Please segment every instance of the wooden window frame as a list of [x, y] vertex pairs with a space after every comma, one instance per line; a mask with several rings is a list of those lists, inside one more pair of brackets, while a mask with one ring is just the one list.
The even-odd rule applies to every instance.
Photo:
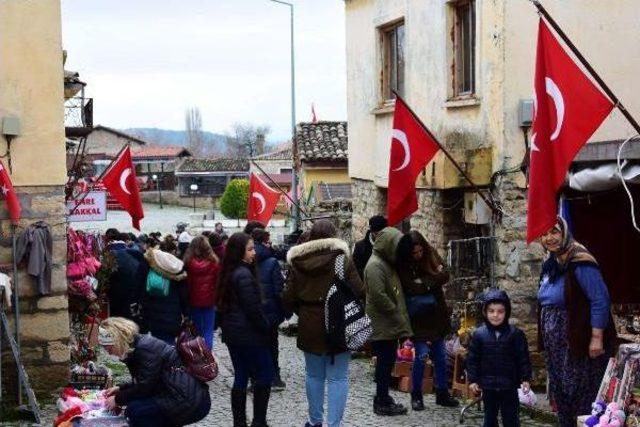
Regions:
[[451, 68], [452, 98], [455, 99], [473, 98], [477, 92], [476, 79], [477, 55], [477, 23], [476, 0], [460, 0], [451, 3], [452, 11], [452, 22], [451, 35], [452, 41]]
[[[394, 102], [395, 98], [391, 91], [394, 87], [402, 97], [406, 89], [406, 75], [405, 71], [406, 57], [406, 30], [404, 18], [382, 26], [378, 28], [379, 32], [381, 55], [380, 88], [380, 93], [381, 105], [388, 104]], [[403, 61], [402, 70], [398, 71], [398, 29], [402, 27], [403, 44], [404, 48], [402, 57]], [[395, 59], [390, 57], [393, 55], [392, 44], [392, 39], [395, 50]], [[395, 85], [390, 82], [395, 79]]]

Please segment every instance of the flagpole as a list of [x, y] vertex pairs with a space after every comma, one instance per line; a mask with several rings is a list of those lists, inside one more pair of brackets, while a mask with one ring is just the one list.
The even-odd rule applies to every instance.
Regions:
[[614, 105], [623, 115], [633, 127], [637, 133], [640, 133], [640, 125], [624, 106], [620, 100], [609, 87], [594, 69], [557, 23], [540, 3], [538, 0], [531, 0], [532, 2], [539, 12], [552, 27], [580, 62], [591, 75], [601, 88], [614, 104]]
[[396, 92], [392, 91], [398, 99], [399, 99], [404, 103], [406, 107], [423, 129], [432, 139], [436, 143], [446, 156], [453, 164], [459, 172], [479, 195], [487, 205], [491, 208], [494, 213], [501, 214], [501, 211], [483, 194], [481, 190], [471, 179], [439, 141], [411, 108], [405, 100]]
[[300, 212], [304, 213], [307, 217], [309, 216], [307, 212], [297, 203], [289, 196], [287, 192], [285, 192], [283, 188], [271, 178], [269, 174], [268, 174], [252, 159], [251, 158], [251, 163], [258, 168], [260, 172], [268, 178], [271, 183], [275, 185], [280, 192], [288, 199], [292, 202], [291, 203], [297, 207]]

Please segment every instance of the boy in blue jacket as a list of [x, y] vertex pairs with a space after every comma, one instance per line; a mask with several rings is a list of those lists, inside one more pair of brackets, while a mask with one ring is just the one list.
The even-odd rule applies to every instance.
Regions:
[[498, 427], [497, 418], [500, 411], [504, 427], [519, 427], [519, 408], [518, 387], [521, 386], [526, 393], [530, 388], [529, 382], [532, 376], [532, 372], [527, 341], [524, 332], [508, 322], [511, 312], [511, 303], [506, 292], [496, 289], [490, 289], [484, 294], [482, 311], [485, 321], [474, 333], [472, 337], [467, 358], [467, 375], [471, 391], [475, 394], [482, 392], [484, 407], [484, 427]]

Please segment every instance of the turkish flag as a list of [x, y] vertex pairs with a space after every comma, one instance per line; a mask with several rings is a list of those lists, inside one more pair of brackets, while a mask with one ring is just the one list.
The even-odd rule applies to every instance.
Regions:
[[575, 156], [610, 113], [614, 105], [592, 82], [565, 51], [541, 18], [539, 26], [534, 86], [535, 90], [535, 114], [532, 128], [527, 221], [527, 242], [529, 243], [543, 234], [555, 224], [558, 210], [557, 193], [564, 181], [569, 167]]
[[430, 134], [426, 131], [401, 98], [397, 97], [395, 104], [388, 178], [387, 205], [387, 215], [389, 225], [395, 225], [418, 209], [418, 204], [415, 183], [418, 176], [432, 159], [440, 147]]
[[135, 168], [132, 161], [130, 147], [127, 146], [115, 160], [113, 161], [108, 170], [104, 175], [101, 181], [111, 196], [115, 198], [126, 211], [131, 215], [133, 227], [140, 231], [140, 221], [144, 216], [142, 205], [140, 198], [138, 184], [136, 178]]
[[3, 164], [0, 160], [0, 190], [5, 201], [7, 210], [12, 223], [16, 224], [20, 218], [21, 214], [21, 206], [8, 173]]
[[271, 218], [278, 202], [281, 196], [281, 193], [271, 188], [260, 178], [256, 174], [252, 173], [250, 177], [249, 192], [249, 197], [247, 209], [247, 220], [252, 221], [258, 221], [266, 226]]

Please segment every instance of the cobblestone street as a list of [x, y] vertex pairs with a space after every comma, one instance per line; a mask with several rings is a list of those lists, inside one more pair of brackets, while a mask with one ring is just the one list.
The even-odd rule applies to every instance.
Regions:
[[[372, 371], [368, 359], [357, 359], [352, 361], [350, 369], [350, 387], [344, 426], [352, 427], [375, 426], [396, 426], [401, 427], [418, 426], [422, 427], [478, 426], [482, 425], [482, 413], [473, 407], [466, 416], [464, 424], [459, 424], [459, 408], [453, 409], [444, 408], [435, 405], [434, 395], [425, 395], [425, 404], [428, 408], [423, 412], [409, 412], [407, 416], [393, 417], [379, 417], [373, 413], [372, 403], [375, 387], [372, 377]], [[302, 354], [295, 346], [295, 338], [280, 335], [280, 361], [283, 379], [287, 384], [285, 391], [272, 393], [269, 407], [268, 420], [271, 427], [302, 427], [306, 420], [307, 409], [304, 382], [304, 364]], [[233, 380], [231, 362], [225, 345], [216, 337], [215, 351], [220, 367], [220, 375], [210, 386], [212, 401], [211, 411], [207, 418], [196, 425], [203, 426], [232, 426], [230, 399], [230, 390]], [[522, 427], [534, 427], [551, 425], [522, 416]], [[409, 406], [409, 394], [393, 391], [392, 396], [399, 402]], [[248, 418], [251, 419], [251, 398], [248, 397]]]

